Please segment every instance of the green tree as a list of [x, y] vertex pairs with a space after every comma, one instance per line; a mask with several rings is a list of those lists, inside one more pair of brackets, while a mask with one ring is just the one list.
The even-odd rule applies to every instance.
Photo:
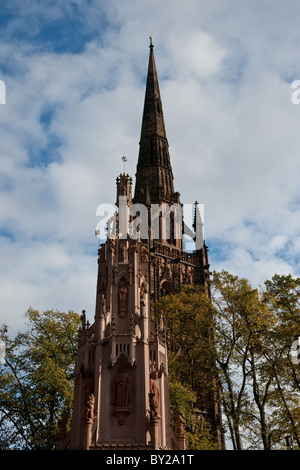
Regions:
[[274, 411], [274, 415], [277, 419], [277, 427], [274, 431], [274, 440], [281, 441], [284, 435], [292, 434], [298, 448], [300, 448], [300, 398], [299, 394], [300, 390], [300, 369], [297, 357], [293, 356], [292, 347], [295, 337], [300, 334], [300, 278], [295, 278], [290, 275], [279, 275], [275, 274], [270, 280], [265, 281], [263, 293], [264, 300], [268, 306], [274, 313], [276, 317], [276, 321], [274, 326], [268, 333], [269, 347], [266, 351], [266, 358], [271, 369], [274, 379], [274, 387], [272, 395], [272, 400]]
[[80, 318], [76, 313], [72, 312], [67, 313], [50, 310], [41, 313], [37, 310], [29, 308], [26, 314], [28, 321], [28, 330], [24, 333], [19, 333], [12, 341], [6, 336], [6, 346], [5, 363], [0, 366], [0, 410], [2, 446], [6, 447], [5, 443], [10, 442], [10, 448], [37, 449], [54, 449], [57, 432], [57, 423], [63, 410], [71, 412], [73, 397], [73, 384], [77, 345], [77, 336]]
[[173, 413], [173, 424], [175, 427], [176, 414], [179, 410], [184, 416], [186, 427], [186, 435], [189, 447], [193, 449], [216, 449], [216, 441], [207, 422], [201, 416], [200, 409], [210, 411], [211, 403], [211, 394], [207, 392], [208, 388], [214, 394], [216, 389], [215, 381], [214, 354], [213, 344], [211, 336], [213, 329], [211, 304], [204, 289], [191, 286], [184, 286], [179, 294], [165, 296], [155, 303], [155, 316], [158, 321], [162, 316], [170, 342], [169, 360], [170, 380], [170, 392], [171, 406]]
[[285, 448], [285, 435], [291, 434], [299, 447], [299, 365], [292, 362], [291, 347], [294, 337], [300, 330], [300, 279], [295, 279], [291, 276], [283, 276], [275, 275], [271, 280], [267, 280], [262, 289], [253, 289], [248, 280], [239, 278], [225, 271], [220, 273], [214, 273], [212, 284], [213, 302], [215, 310], [215, 318], [217, 345], [217, 363], [220, 367], [222, 383], [222, 403], [234, 449], [250, 448], [270, 450], [277, 448]]
[[215, 318], [217, 353], [217, 363], [220, 367], [222, 384], [222, 400], [223, 410], [226, 417], [234, 450], [239, 450], [243, 449], [243, 437], [247, 431], [258, 428], [265, 448], [269, 447], [268, 438], [266, 410], [268, 394], [272, 378], [263, 373], [262, 348], [268, 333], [274, 322], [274, 317], [262, 300], [258, 289], [253, 289], [247, 280], [234, 276], [226, 271], [218, 273], [214, 272], [212, 283], [212, 293], [215, 312]]

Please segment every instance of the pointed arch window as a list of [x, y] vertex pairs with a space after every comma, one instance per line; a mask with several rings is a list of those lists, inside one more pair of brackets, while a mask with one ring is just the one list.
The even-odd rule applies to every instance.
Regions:
[[174, 288], [171, 282], [167, 280], [166, 280], [162, 282], [160, 289], [160, 293], [162, 297], [169, 295], [175, 294], [174, 293]]

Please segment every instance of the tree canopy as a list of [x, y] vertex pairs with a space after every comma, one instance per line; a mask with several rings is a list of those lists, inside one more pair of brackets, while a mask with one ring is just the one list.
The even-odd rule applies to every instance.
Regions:
[[299, 416], [300, 411], [299, 404], [299, 364], [295, 363], [291, 350], [294, 338], [300, 331], [300, 278], [295, 279], [290, 275], [275, 275], [260, 288], [253, 289], [248, 280], [239, 278], [225, 271], [214, 273], [212, 281], [212, 299], [214, 311], [217, 357], [222, 397], [222, 405], [233, 449], [261, 449], [268, 450], [285, 448], [285, 437], [291, 434], [299, 448], [299, 433], [300, 429]]
[[29, 308], [25, 315], [28, 321], [28, 330], [24, 333], [19, 333], [12, 341], [6, 336], [5, 362], [0, 365], [0, 449], [53, 449], [57, 433], [57, 423], [63, 411], [70, 412], [73, 399], [73, 384], [77, 345], [77, 336], [80, 318], [76, 313], [72, 312], [67, 313], [50, 310], [41, 313], [37, 310]]

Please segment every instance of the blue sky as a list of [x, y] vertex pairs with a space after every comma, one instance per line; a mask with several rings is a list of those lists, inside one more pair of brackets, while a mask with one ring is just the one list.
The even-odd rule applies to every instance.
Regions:
[[85, 310], [92, 322], [95, 308], [97, 265], [96, 211], [99, 204], [115, 203], [115, 179], [123, 169], [121, 156], [128, 155], [127, 170], [134, 178], [136, 169], [149, 49], [149, 35], [154, 37], [155, 54], [175, 184], [184, 204], [191, 204], [196, 200], [205, 206], [205, 236], [209, 251], [211, 269], [226, 269], [258, 285], [275, 273], [300, 275], [300, 106], [292, 103], [292, 81], [300, 79], [300, 31], [298, 25], [300, 6], [297, 0], [215, 0], [208, 2], [201, 0], [152, 0], [85, 0], [63, 1], [11, 0], [0, 5], [0, 79], [6, 83], [6, 104], [0, 104], [0, 322], [6, 322], [13, 332], [24, 327], [24, 314], [29, 306], [40, 309]]

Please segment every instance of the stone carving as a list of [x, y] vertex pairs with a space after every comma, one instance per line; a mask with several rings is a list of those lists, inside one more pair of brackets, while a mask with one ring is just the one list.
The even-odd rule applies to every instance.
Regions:
[[120, 240], [119, 245], [119, 261], [122, 262], [127, 262], [128, 260], [127, 244], [127, 241], [125, 240]]
[[184, 284], [191, 284], [194, 282], [195, 272], [193, 267], [186, 265], [182, 264], [181, 267], [181, 283]]
[[134, 270], [132, 264], [130, 264], [129, 267], [129, 285], [131, 286], [133, 282], [133, 272]]
[[93, 394], [89, 394], [88, 398], [85, 403], [85, 414], [84, 416], [86, 420], [93, 422], [94, 416], [94, 410], [95, 398]]
[[126, 418], [127, 414], [130, 414], [129, 406], [131, 398], [131, 390], [130, 381], [128, 376], [125, 372], [124, 366], [120, 366], [117, 374], [113, 380], [112, 403], [114, 407], [113, 414], [117, 416], [119, 424], [123, 424]]
[[123, 285], [124, 286], [120, 286], [119, 291], [119, 313], [121, 318], [123, 318], [126, 316], [127, 312], [127, 298], [128, 292], [127, 288]]
[[142, 246], [141, 249], [141, 261], [144, 262], [148, 262], [149, 258], [148, 255], [148, 251], [146, 247], [147, 246]]
[[129, 379], [127, 375], [124, 371], [124, 367], [120, 367], [118, 373], [115, 377], [113, 381], [113, 404], [115, 407], [115, 409], [124, 408], [128, 409], [130, 401], [130, 383]]
[[171, 262], [167, 263], [166, 264], [166, 276], [167, 278], [172, 280], [173, 276], [173, 273], [172, 266]]
[[144, 282], [141, 286], [140, 291], [140, 303], [143, 307], [145, 304], [145, 299], [147, 291], [147, 288]]
[[150, 414], [151, 418], [154, 418], [159, 417], [159, 407], [160, 391], [157, 382], [158, 377], [158, 373], [159, 372], [155, 371], [151, 373], [150, 378], [150, 391], [149, 395], [150, 409]]
[[133, 253], [139, 252], [138, 251], [138, 243], [137, 241], [133, 239], [131, 242], [130, 248], [130, 252]]
[[185, 432], [184, 430], [185, 426], [185, 422], [182, 414], [179, 410], [176, 415], [176, 433], [177, 437], [182, 438], [185, 436]]
[[106, 299], [105, 294], [103, 291], [101, 294], [101, 314], [106, 315]]
[[80, 316], [81, 322], [81, 327], [82, 331], [85, 331], [86, 327], [86, 317], [85, 310], [82, 310], [82, 315]]

